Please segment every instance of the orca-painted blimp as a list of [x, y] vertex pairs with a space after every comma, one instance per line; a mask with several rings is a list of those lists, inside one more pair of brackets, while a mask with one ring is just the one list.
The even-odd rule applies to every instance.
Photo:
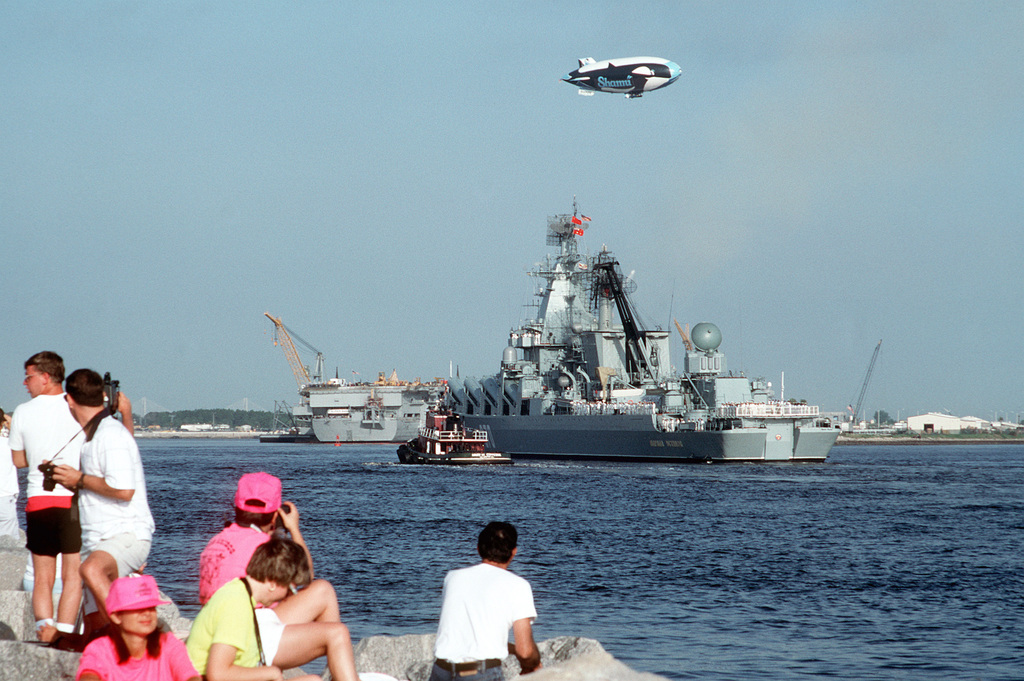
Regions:
[[561, 79], [580, 88], [579, 94], [591, 95], [595, 92], [623, 94], [628, 98], [639, 98], [645, 93], [667, 86], [679, 78], [681, 70], [678, 64], [664, 59], [641, 56], [597, 61], [592, 58], [579, 58], [579, 67]]

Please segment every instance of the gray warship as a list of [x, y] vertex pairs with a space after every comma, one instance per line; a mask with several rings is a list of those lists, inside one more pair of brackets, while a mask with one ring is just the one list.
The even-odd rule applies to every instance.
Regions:
[[768, 381], [727, 373], [721, 332], [713, 323], [697, 323], [688, 336], [680, 329], [684, 343], [683, 374], [675, 373], [670, 360], [670, 335], [665, 330], [642, 328], [629, 296], [634, 282], [622, 276], [619, 263], [606, 248], [593, 257], [580, 253], [578, 238], [584, 234], [590, 220], [579, 215], [574, 204], [574, 213], [548, 217], [547, 244], [559, 250], [530, 274], [543, 280], [537, 316], [511, 332], [497, 375], [484, 378], [452, 379], [444, 401], [463, 418], [467, 428], [487, 430], [490, 446], [515, 458], [569, 458], [623, 460], [712, 462], [824, 462], [839, 432], [830, 419], [820, 415], [817, 406], [777, 401]]
[[309, 383], [299, 388], [303, 417], [308, 418], [316, 439], [328, 443], [378, 443], [405, 442], [416, 436], [423, 425], [428, 408], [435, 406], [446, 388], [443, 382], [400, 381], [394, 372], [389, 379], [382, 372], [376, 382], [349, 383], [336, 379]]

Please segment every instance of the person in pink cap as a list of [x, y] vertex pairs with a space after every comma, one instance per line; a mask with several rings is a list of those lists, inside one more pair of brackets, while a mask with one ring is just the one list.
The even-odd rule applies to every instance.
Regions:
[[77, 681], [199, 681], [200, 676], [189, 658], [184, 644], [171, 634], [159, 631], [156, 606], [169, 603], [161, 598], [154, 577], [146, 575], [133, 575], [116, 579], [112, 584], [105, 603], [111, 623], [111, 629], [108, 634], [95, 639], [86, 647], [81, 657], [76, 677]]
[[274, 537], [277, 520], [306, 555], [311, 581], [306, 587], [288, 595], [266, 612], [259, 612], [260, 620], [274, 621], [274, 628], [316, 622], [341, 623], [340, 611], [335, 590], [327, 580], [313, 578], [313, 560], [299, 528], [299, 512], [293, 503], [282, 500], [282, 484], [277, 477], [265, 472], [246, 473], [240, 478], [234, 500], [235, 521], [211, 539], [201, 554], [199, 599], [201, 605], [205, 605], [217, 591], [230, 581], [244, 577], [250, 560], [256, 549]]

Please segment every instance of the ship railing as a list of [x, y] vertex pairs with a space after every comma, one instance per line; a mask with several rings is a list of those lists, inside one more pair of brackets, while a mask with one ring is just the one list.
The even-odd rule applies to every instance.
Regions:
[[745, 403], [720, 405], [717, 410], [717, 416], [724, 418], [810, 418], [819, 416], [819, 407], [813, 405], [797, 404], [778, 402], [771, 402], [767, 403]]
[[596, 402], [577, 400], [571, 403], [570, 414], [580, 416], [609, 415], [653, 415], [657, 409], [655, 403], [643, 401], [637, 402]]
[[484, 430], [441, 430], [429, 427], [420, 427], [419, 434], [423, 437], [439, 441], [481, 440], [487, 441], [487, 432]]

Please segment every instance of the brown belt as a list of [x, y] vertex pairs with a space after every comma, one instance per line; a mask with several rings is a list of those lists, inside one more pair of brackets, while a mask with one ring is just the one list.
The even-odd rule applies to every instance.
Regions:
[[496, 667], [500, 667], [503, 662], [499, 659], [489, 659], [478, 661], [455, 663], [446, 660], [436, 659], [435, 664], [442, 669], [456, 675], [463, 676], [467, 672], [474, 674]]

